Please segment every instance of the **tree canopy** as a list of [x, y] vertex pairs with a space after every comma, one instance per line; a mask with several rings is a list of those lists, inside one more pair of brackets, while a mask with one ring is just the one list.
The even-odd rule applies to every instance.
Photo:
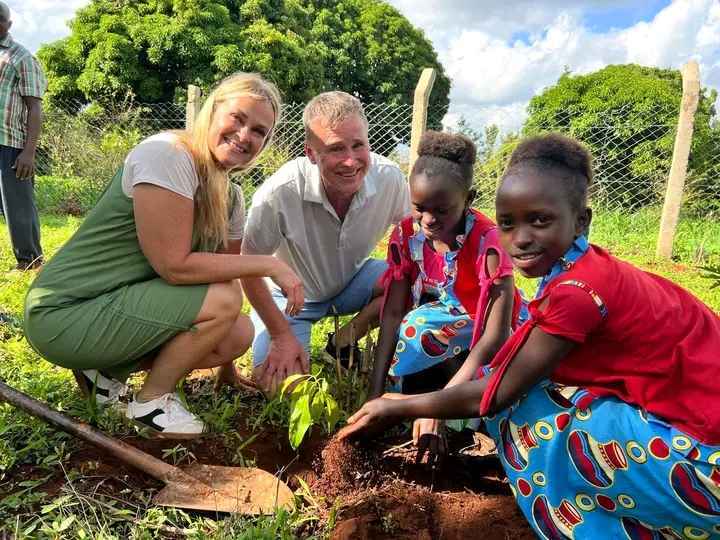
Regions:
[[130, 95], [137, 101], [150, 103], [176, 100], [182, 98], [188, 83], [206, 87], [236, 70], [257, 71], [277, 83], [288, 102], [304, 102], [320, 91], [339, 88], [357, 95], [362, 101], [392, 104], [411, 103], [415, 85], [423, 67], [436, 67], [438, 74], [431, 98], [431, 107], [447, 110], [450, 83], [430, 42], [395, 9], [379, 0], [92, 0], [88, 6], [78, 10], [70, 25], [70, 37], [40, 47], [38, 56], [49, 74], [49, 97], [57, 99], [73, 98], [88, 101], [112, 102]]
[[[533, 98], [528, 105], [528, 118], [523, 128], [524, 135], [551, 130], [565, 132], [581, 140], [590, 147], [596, 159], [596, 169], [604, 190], [615, 201], [627, 207], [636, 207], [657, 202], [662, 192], [672, 158], [676, 125], [682, 94], [682, 79], [679, 71], [630, 65], [613, 65], [586, 75], [563, 74], [556, 84]], [[715, 90], [702, 89], [696, 115], [689, 169], [691, 187], [696, 190], [720, 193], [719, 171], [712, 173], [707, 167], [716, 166], [711, 159], [712, 148], [720, 148], [720, 126], [713, 124], [715, 115], [714, 104], [718, 94]]]

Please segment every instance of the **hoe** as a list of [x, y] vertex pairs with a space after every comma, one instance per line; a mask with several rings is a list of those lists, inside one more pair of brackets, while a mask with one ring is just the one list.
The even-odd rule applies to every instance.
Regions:
[[120, 460], [163, 482], [166, 486], [153, 498], [156, 505], [225, 513], [260, 514], [271, 514], [278, 508], [292, 509], [293, 494], [287, 485], [275, 476], [258, 468], [213, 466], [196, 463], [183, 469], [168, 464], [126, 443], [112, 438], [95, 428], [52, 409], [31, 397], [8, 386], [0, 380], [0, 399], [8, 402], [30, 414], [72, 435], [103, 449]]

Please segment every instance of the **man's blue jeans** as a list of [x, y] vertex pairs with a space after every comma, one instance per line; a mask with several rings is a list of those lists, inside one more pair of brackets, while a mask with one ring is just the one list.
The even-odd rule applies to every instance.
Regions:
[[[372, 300], [374, 286], [387, 268], [387, 262], [376, 259], [368, 259], [349, 283], [336, 297], [320, 302], [305, 302], [301, 312], [294, 317], [286, 316], [293, 333], [308, 352], [310, 348], [311, 329], [313, 324], [324, 317], [333, 314], [333, 306], [339, 315], [355, 314]], [[256, 312], [251, 310], [251, 319], [255, 328], [255, 335], [252, 347], [253, 351], [253, 366], [257, 367], [263, 363], [268, 353], [270, 337], [264, 324]], [[284, 311], [287, 301], [280, 289], [272, 287], [271, 292], [274, 301], [280, 311]]]

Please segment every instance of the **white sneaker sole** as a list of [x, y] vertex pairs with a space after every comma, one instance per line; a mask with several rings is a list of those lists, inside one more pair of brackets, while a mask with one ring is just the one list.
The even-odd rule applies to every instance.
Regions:
[[146, 424], [132, 418], [128, 418], [129, 422], [140, 432], [148, 436], [148, 438], [155, 439], [184, 440], [189, 440], [198, 439], [207, 436], [208, 432], [196, 433], [178, 433], [163, 431], [159, 431]]

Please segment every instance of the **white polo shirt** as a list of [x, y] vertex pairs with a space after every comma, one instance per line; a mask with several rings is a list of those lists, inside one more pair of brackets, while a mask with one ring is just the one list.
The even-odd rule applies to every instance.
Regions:
[[396, 163], [372, 152], [370, 166], [360, 189], [355, 195], [342, 223], [328, 200], [320, 179], [319, 170], [307, 157], [298, 158], [284, 165], [255, 192], [247, 218], [243, 243], [243, 252], [255, 254], [274, 254], [289, 265], [303, 281], [307, 301], [324, 301], [334, 297], [347, 286], [391, 225], [395, 224], [410, 212], [409, 189], [403, 173]]

